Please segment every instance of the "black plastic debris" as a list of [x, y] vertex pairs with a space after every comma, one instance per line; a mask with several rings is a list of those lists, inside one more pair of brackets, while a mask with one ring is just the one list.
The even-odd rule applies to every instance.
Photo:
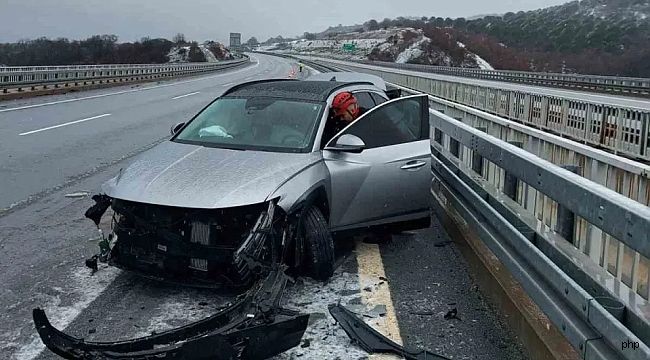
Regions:
[[97, 255], [95, 255], [90, 258], [85, 260], [85, 266], [91, 269], [92, 270], [92, 274], [96, 273], [98, 270], [98, 260], [99, 256]]
[[408, 360], [417, 360], [448, 359], [446, 357], [432, 353], [426, 350], [408, 350], [387, 338], [369, 326], [352, 312], [340, 304], [333, 304], [329, 306], [329, 312], [344, 330], [353, 342], [357, 344], [370, 354], [377, 353], [392, 353], [403, 357]]
[[458, 311], [457, 308], [454, 308], [450, 310], [444, 315], [444, 319], [449, 320], [453, 319], [462, 320], [456, 315], [458, 315]]
[[281, 298], [288, 280], [283, 268], [278, 267], [269, 272], [265, 279], [260, 281], [249, 291], [228, 307], [210, 317], [179, 328], [132, 340], [112, 342], [89, 342], [68, 335], [53, 327], [42, 309], [34, 309], [33, 317], [36, 328], [43, 342], [52, 352], [66, 359], [127, 359], [138, 360], [163, 358], [168, 359], [198, 359], [235, 360], [240, 359], [261, 360], [278, 354], [299, 345], [309, 321], [309, 315], [286, 309], [280, 307]]
[[95, 204], [85, 212], [85, 216], [94, 222], [98, 227], [102, 217], [111, 205], [112, 199], [106, 195], [99, 194], [101, 195], [95, 195], [91, 198], [95, 201]]

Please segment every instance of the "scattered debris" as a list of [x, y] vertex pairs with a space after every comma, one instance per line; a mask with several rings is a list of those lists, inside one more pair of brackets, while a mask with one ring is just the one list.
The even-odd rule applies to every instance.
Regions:
[[444, 315], [444, 319], [448, 320], [453, 319], [461, 320], [462, 319], [457, 316], [458, 312], [457, 308], [454, 308], [450, 310]]
[[449, 245], [453, 243], [454, 242], [450, 240], [447, 240], [443, 241], [435, 243], [434, 244], [435, 247], [444, 247]]
[[379, 317], [383, 317], [385, 316], [387, 312], [386, 305], [376, 305], [375, 307], [370, 310], [367, 314], [371, 317], [375, 318]]
[[33, 320], [43, 343], [52, 351], [63, 358], [81, 358], [85, 359], [98, 358], [146, 359], [161, 358], [212, 359], [261, 359], [270, 357], [299, 345], [309, 320], [309, 315], [286, 309], [280, 307], [281, 298], [288, 280], [283, 267], [274, 267], [264, 279], [258, 282], [245, 294], [239, 297], [232, 305], [212, 316], [183, 327], [128, 341], [108, 342], [95, 343], [72, 337], [53, 327], [42, 309], [33, 309]]
[[431, 311], [410, 311], [409, 313], [413, 315], [426, 316], [431, 316], [435, 315], [435, 313]]
[[304, 339], [302, 344], [301, 345], [300, 344], [301, 348], [305, 348], [309, 347], [311, 343], [310, 340], [311, 339]]
[[107, 211], [111, 204], [112, 200], [111, 198], [105, 195], [95, 195], [91, 198], [95, 201], [95, 204], [85, 212], [85, 217], [91, 219], [98, 227], [104, 213]]
[[88, 196], [89, 196], [90, 192], [86, 191], [79, 191], [81, 192], [70, 193], [65, 195], [66, 198], [84, 198]]
[[329, 312], [340, 325], [353, 342], [359, 345], [367, 352], [371, 354], [376, 353], [392, 353], [403, 357], [408, 360], [419, 360], [448, 359], [448, 358], [432, 353], [426, 350], [408, 350], [387, 338], [369, 326], [353, 313], [343, 306], [339, 304], [333, 304], [329, 306]]
[[98, 255], [94, 255], [94, 256], [88, 259], [86, 259], [85, 264], [85, 266], [91, 269], [92, 271], [91, 275], [95, 274], [98, 270], [98, 260], [99, 256]]

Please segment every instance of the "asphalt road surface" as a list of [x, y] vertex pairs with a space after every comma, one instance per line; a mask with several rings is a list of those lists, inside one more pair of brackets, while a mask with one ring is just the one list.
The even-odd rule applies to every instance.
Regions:
[[[88, 197], [65, 197], [79, 191], [98, 192], [101, 184], [113, 176], [135, 156], [167, 138], [171, 125], [188, 119], [233, 84], [254, 79], [300, 76], [296, 64], [284, 59], [254, 54], [253, 65], [225, 72], [178, 80], [0, 103], [0, 209], [0, 309], [0, 359], [52, 359], [57, 358], [43, 347], [32, 324], [31, 312], [34, 307], [43, 307], [56, 327], [89, 340], [111, 340], [126, 339], [178, 326], [210, 315], [232, 297], [216, 291], [190, 289], [152, 282], [113, 268], [102, 267], [94, 276], [84, 265], [84, 260], [97, 252], [97, 229], [82, 214], [94, 202]], [[325, 284], [301, 278], [286, 291], [287, 306], [312, 314], [303, 345], [277, 357], [281, 359], [357, 359], [369, 357], [361, 349], [353, 345], [327, 312], [327, 305], [339, 301], [350, 306], [371, 324], [394, 340], [415, 347], [423, 347], [455, 359], [525, 359], [517, 338], [504, 327], [500, 316], [485, 301], [475, 285], [459, 252], [436, 222], [429, 230], [395, 235], [391, 241], [380, 245], [366, 244], [360, 239], [338, 239], [339, 266], [334, 277]], [[457, 307], [460, 319], [444, 320], [444, 313]]]

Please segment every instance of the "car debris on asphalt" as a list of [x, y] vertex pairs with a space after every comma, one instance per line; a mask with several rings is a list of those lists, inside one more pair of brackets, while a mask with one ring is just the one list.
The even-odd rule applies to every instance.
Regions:
[[308, 324], [309, 315], [280, 307], [281, 298], [289, 278], [284, 272], [286, 268], [276, 267], [268, 273], [265, 279], [260, 281], [228, 307], [210, 317], [183, 327], [132, 340], [112, 342], [89, 342], [69, 336], [53, 327], [42, 309], [34, 309], [33, 314], [34, 323], [43, 343], [53, 352], [67, 359], [139, 359], [170, 358], [208, 360], [265, 359], [299, 345]]
[[402, 357], [408, 360], [421, 360], [444, 359], [449, 360], [449, 358], [424, 350], [408, 350], [389, 339], [368, 325], [351, 311], [339, 304], [330, 304], [329, 311], [332, 316], [344, 330], [353, 342], [361, 347], [367, 352], [371, 354], [380, 353], [391, 353]]

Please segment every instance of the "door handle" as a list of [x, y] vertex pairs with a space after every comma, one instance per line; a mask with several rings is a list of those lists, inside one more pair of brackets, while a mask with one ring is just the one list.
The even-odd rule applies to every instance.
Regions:
[[406, 170], [413, 170], [418, 169], [426, 165], [426, 162], [424, 161], [410, 161], [405, 164], [405, 165], [401, 167], [401, 169]]

